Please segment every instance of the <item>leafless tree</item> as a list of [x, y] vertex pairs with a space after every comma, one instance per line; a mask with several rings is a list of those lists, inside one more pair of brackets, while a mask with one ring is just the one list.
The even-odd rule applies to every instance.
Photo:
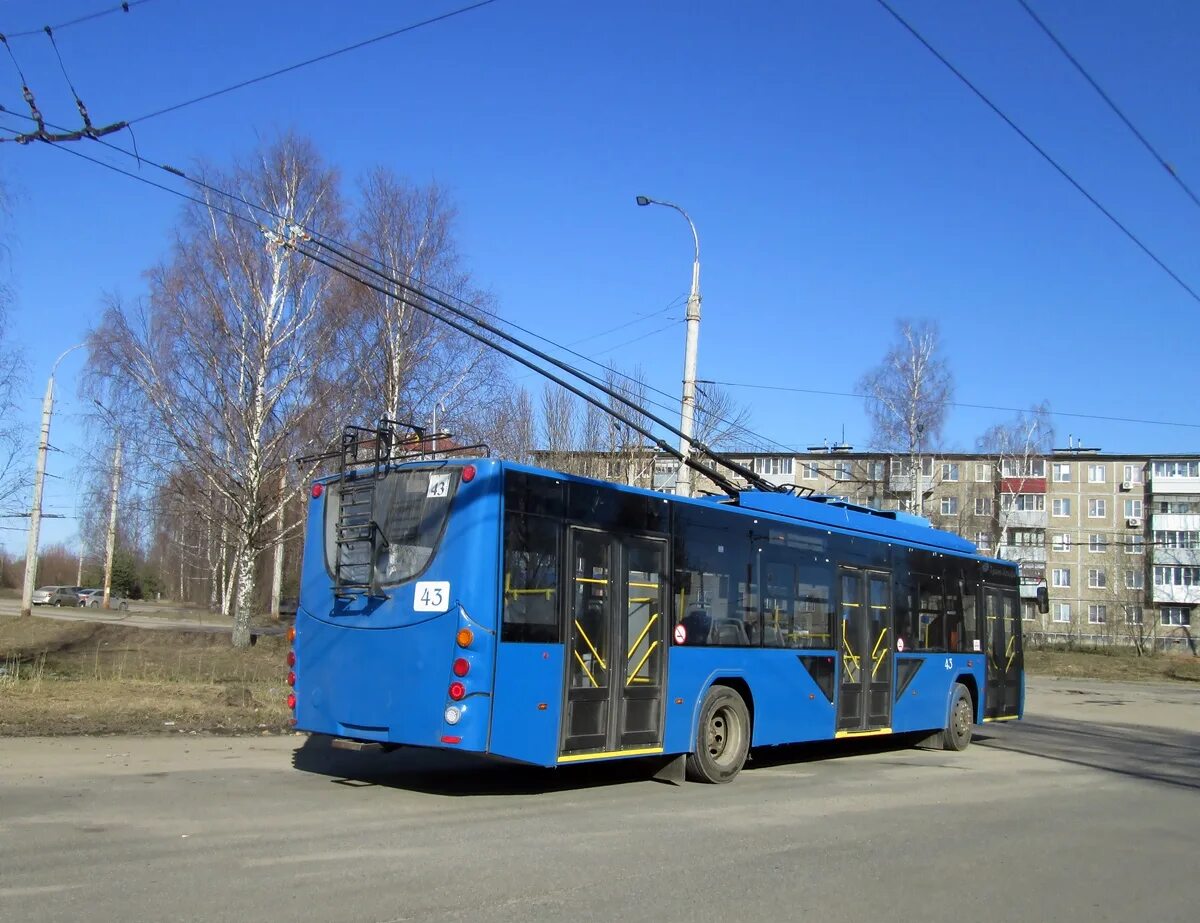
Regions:
[[247, 211], [248, 224], [226, 213], [227, 199], [215, 199], [185, 208], [168, 260], [150, 270], [150, 298], [133, 305], [113, 300], [89, 342], [93, 372], [109, 386], [139, 394], [147, 411], [146, 425], [165, 445], [163, 474], [182, 469], [196, 480], [200, 509], [222, 536], [231, 553], [227, 584], [233, 605], [235, 647], [248, 645], [259, 552], [278, 540], [277, 515], [286, 498], [276, 487], [291, 458], [312, 448], [343, 419], [347, 355], [330, 347], [332, 332], [340, 327], [326, 315], [331, 279], [322, 269], [281, 244], [294, 223], [338, 234], [341, 216], [336, 173], [324, 164], [308, 141], [286, 135], [227, 172], [203, 168], [204, 180], [282, 216], [263, 234], [257, 226], [262, 219]]
[[720, 385], [708, 383], [697, 387], [697, 399], [695, 417], [695, 431], [696, 441], [701, 442], [716, 450], [728, 450], [747, 447], [759, 438], [749, 430], [752, 416], [750, 407], [737, 401], [729, 390]]
[[360, 184], [360, 204], [353, 222], [357, 249], [369, 255], [396, 286], [394, 298], [346, 280], [339, 283], [344, 293], [343, 348], [357, 353], [353, 365], [359, 377], [357, 393], [368, 397], [366, 411], [408, 422], [431, 422], [436, 415], [439, 430], [470, 416], [476, 408], [493, 402], [503, 389], [498, 355], [485, 344], [454, 330], [412, 305], [433, 306], [400, 287], [411, 284], [432, 291], [475, 314], [490, 309], [491, 297], [474, 285], [463, 265], [454, 237], [455, 207], [444, 190], [435, 184], [417, 187], [384, 168], [376, 168]]
[[946, 360], [941, 354], [938, 327], [933, 321], [904, 319], [897, 322], [897, 339], [878, 366], [866, 373], [856, 385], [865, 398], [865, 407], [872, 424], [872, 440], [876, 448], [902, 453], [908, 457], [908, 468], [912, 478], [911, 503], [914, 512], [921, 512], [922, 500], [921, 475], [921, 453], [938, 447], [954, 389], [953, 378]]
[[[0, 279], [0, 509], [11, 509], [28, 483], [28, 465], [23, 463], [25, 438], [17, 422], [16, 401], [26, 370], [21, 352], [14, 346], [7, 333], [7, 310], [11, 302], [11, 293], [8, 285]], [[8, 197], [4, 185], [0, 181], [0, 216], [8, 216]], [[7, 250], [0, 241], [0, 269], [4, 266]]]
[[1036, 479], [1043, 483], [1047, 477], [1046, 458], [1052, 450], [1055, 435], [1049, 402], [1044, 400], [1009, 420], [990, 427], [977, 441], [977, 450], [984, 455], [992, 469], [990, 483], [995, 491], [991, 498], [992, 512], [990, 523], [994, 547], [1008, 546], [1009, 528], [1014, 513], [1018, 513], [1016, 497], [1024, 495], [1028, 479]]

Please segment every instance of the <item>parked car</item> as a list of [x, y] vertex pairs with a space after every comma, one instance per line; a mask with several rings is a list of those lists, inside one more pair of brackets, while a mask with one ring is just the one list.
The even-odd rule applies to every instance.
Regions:
[[78, 605], [78, 594], [84, 588], [69, 586], [47, 586], [35, 590], [31, 597], [31, 602], [35, 605], [74, 606]]
[[[84, 589], [79, 595], [79, 607], [98, 608], [103, 606], [104, 593], [103, 589]], [[122, 611], [128, 610], [128, 599], [120, 597], [110, 592], [109, 601], [109, 608]]]

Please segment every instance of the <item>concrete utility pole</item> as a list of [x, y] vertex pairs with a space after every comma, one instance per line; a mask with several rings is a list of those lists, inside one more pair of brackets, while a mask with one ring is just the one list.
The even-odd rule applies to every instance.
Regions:
[[53, 405], [54, 376], [60, 362], [72, 351], [81, 348], [85, 344], [78, 344], [64, 351], [54, 362], [48, 381], [43, 404], [41, 431], [38, 445], [33, 494], [26, 554], [21, 609], [21, 615], [26, 618], [32, 614], [32, 594], [36, 586], [38, 545], [42, 512], [42, 501], [47, 452], [49, 447], [49, 436]]
[[[680, 213], [687, 221], [693, 235], [695, 248], [691, 287], [687, 305], [685, 355], [682, 399], [680, 452], [686, 458], [690, 457], [694, 432], [698, 338], [701, 313], [700, 276], [700, 251], [697, 231], [694, 224], [686, 212], [679, 206], [669, 202], [656, 200], [645, 196], [636, 196], [638, 206], [660, 205], [674, 209]], [[681, 462], [677, 476], [676, 495], [686, 497], [692, 496], [692, 469]]]
[[120, 479], [121, 451], [121, 438], [118, 430], [115, 437], [115, 444], [113, 462], [113, 476], [108, 530], [106, 540], [106, 548], [102, 607], [106, 609], [110, 606], [111, 579], [114, 559]]

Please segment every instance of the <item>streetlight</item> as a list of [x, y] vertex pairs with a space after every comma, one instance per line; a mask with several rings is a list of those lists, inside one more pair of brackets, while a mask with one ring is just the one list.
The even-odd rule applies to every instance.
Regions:
[[36, 581], [38, 543], [39, 539], [45, 469], [53, 404], [54, 378], [58, 365], [70, 353], [86, 345], [81, 343], [66, 349], [53, 363], [48, 381], [43, 404], [41, 430], [37, 453], [33, 497], [30, 515], [30, 526], [27, 545], [21, 608], [21, 615], [26, 618], [32, 614], [32, 596]]
[[[700, 255], [698, 235], [694, 224], [684, 209], [672, 203], [640, 195], [635, 198], [638, 206], [659, 205], [671, 208], [679, 212], [688, 223], [694, 238], [695, 250], [691, 288], [686, 309], [686, 338], [682, 400], [680, 453], [686, 458], [690, 458], [695, 416], [696, 394], [696, 372], [701, 299], [699, 283], [700, 277]], [[687, 497], [691, 496], [692, 478], [691, 469], [685, 464], [681, 464], [677, 478], [676, 495]]]

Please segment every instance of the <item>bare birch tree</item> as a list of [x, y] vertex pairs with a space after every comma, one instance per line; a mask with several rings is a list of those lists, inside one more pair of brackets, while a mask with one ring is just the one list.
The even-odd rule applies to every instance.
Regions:
[[911, 484], [911, 505], [913, 512], [920, 513], [923, 505], [921, 454], [938, 447], [954, 389], [953, 378], [946, 360], [941, 354], [938, 327], [933, 321], [903, 319], [897, 322], [897, 339], [878, 366], [866, 373], [857, 384], [857, 390], [865, 396], [865, 408], [872, 425], [872, 441], [878, 449], [902, 453], [907, 457]]
[[150, 298], [137, 304], [111, 303], [89, 344], [96, 373], [113, 385], [138, 391], [148, 409], [147, 427], [170, 447], [169, 461], [191, 472], [206, 503], [201, 508], [224, 536], [231, 553], [227, 584], [233, 602], [233, 645], [248, 646], [258, 555], [278, 539], [274, 523], [286, 498], [277, 488], [281, 470], [345, 417], [341, 386], [347, 356], [329, 347], [333, 328], [325, 314], [331, 279], [319, 267], [280, 244], [293, 224], [320, 226], [325, 233], [338, 234], [341, 211], [334, 171], [323, 164], [309, 141], [286, 135], [229, 171], [202, 170], [205, 180], [280, 215], [264, 235], [257, 224], [263, 219], [246, 209], [247, 223], [227, 214], [227, 199], [186, 207], [168, 260], [149, 272]]
[[1052, 450], [1055, 435], [1049, 402], [1044, 400], [1006, 422], [993, 425], [977, 441], [977, 450], [986, 456], [992, 469], [991, 483], [994, 487], [990, 522], [993, 546], [998, 549], [1008, 545], [1009, 525], [1014, 513], [1018, 513], [1016, 497], [1022, 496], [1028, 479], [1037, 479], [1044, 483], [1046, 476], [1046, 458]]
[[357, 346], [358, 393], [367, 398], [365, 411], [420, 425], [437, 415], [440, 430], [456, 420], [466, 420], [475, 408], [493, 401], [502, 390], [498, 355], [485, 344], [454, 330], [412, 306], [417, 297], [400, 289], [401, 284], [427, 288], [471, 311], [489, 308], [491, 298], [475, 286], [463, 266], [454, 235], [455, 209], [446, 192], [435, 184], [416, 187], [385, 168], [376, 168], [360, 184], [361, 203], [354, 220], [356, 246], [376, 261], [378, 267], [397, 284], [393, 298], [344, 279], [345, 311], [344, 331]]

